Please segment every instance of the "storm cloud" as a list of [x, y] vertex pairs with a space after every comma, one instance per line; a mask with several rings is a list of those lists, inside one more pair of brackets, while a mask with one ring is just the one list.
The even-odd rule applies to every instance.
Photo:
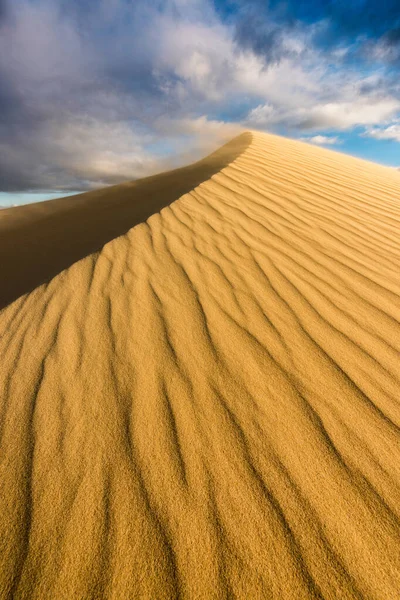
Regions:
[[379, 8], [373, 2], [354, 3], [330, 2], [327, 11], [321, 2], [307, 3], [307, 11], [299, 3], [259, 2], [212, 2], [193, 0], [146, 1], [142, 0], [34, 0], [0, 0], [0, 191], [58, 190], [67, 191], [82, 190], [144, 176], [206, 153], [239, 131], [241, 126], [263, 128], [279, 132], [283, 127], [290, 135], [304, 136], [304, 132], [335, 132], [362, 126], [375, 138], [399, 118], [400, 98], [396, 64], [398, 37], [396, 5], [390, 2]]

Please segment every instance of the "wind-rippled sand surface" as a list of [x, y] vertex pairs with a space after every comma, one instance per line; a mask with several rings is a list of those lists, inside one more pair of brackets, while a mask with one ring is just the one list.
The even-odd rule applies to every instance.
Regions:
[[13, 303], [0, 313], [1, 400], [0, 599], [70, 600], [125, 599], [301, 599], [308, 598], [393, 600], [400, 597], [400, 276], [400, 175], [395, 171], [290, 140], [254, 133], [250, 145], [229, 165], [161, 211]]

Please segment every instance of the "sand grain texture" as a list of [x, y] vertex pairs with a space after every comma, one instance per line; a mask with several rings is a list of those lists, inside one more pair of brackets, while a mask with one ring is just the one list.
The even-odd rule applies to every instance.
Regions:
[[[161, 205], [166, 207], [120, 235], [92, 254], [57, 260], [46, 274], [54, 278], [16, 299], [0, 313], [1, 400], [0, 451], [0, 598], [24, 600], [225, 599], [394, 599], [400, 597], [400, 325], [400, 173], [280, 137], [255, 133], [231, 147], [232, 157], [190, 188]], [[32, 217], [21, 209], [18, 214], [4, 210], [3, 231], [20, 231], [21, 218], [32, 235]], [[19, 290], [2, 275], [11, 300]], [[85, 251], [84, 239], [75, 241]]]

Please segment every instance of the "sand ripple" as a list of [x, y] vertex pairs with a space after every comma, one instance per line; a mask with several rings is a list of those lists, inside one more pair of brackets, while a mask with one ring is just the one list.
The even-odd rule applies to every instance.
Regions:
[[0, 408], [0, 599], [70, 600], [183, 599], [396, 599], [400, 593], [400, 277], [400, 175], [394, 171], [289, 140], [254, 132], [252, 142], [230, 164], [167, 207], [8, 306], [0, 314], [1, 399]]

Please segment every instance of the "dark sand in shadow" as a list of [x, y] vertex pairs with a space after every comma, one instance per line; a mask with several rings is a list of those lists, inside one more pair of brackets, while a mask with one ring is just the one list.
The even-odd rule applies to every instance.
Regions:
[[210, 178], [238, 157], [248, 146], [252, 138], [251, 133], [247, 132], [238, 136], [207, 157], [191, 165], [142, 179], [70, 197], [3, 210], [0, 215], [0, 309], [19, 297], [51, 279], [60, 272], [87, 255], [99, 250], [109, 241], [123, 234], [136, 225], [147, 220], [151, 216]]

